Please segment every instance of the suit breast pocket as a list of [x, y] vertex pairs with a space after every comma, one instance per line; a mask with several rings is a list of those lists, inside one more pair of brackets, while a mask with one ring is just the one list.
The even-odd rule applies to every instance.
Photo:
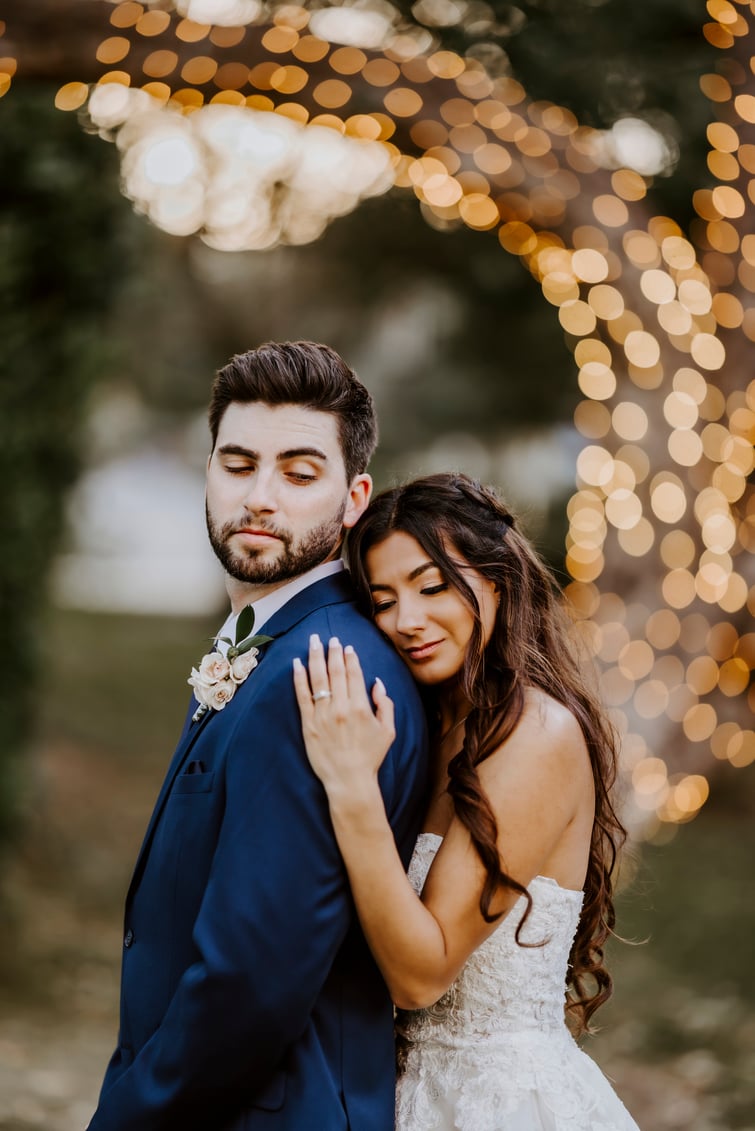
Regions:
[[184, 795], [193, 794], [210, 793], [212, 790], [215, 774], [213, 770], [209, 772], [195, 773], [185, 773], [178, 776], [175, 780], [171, 793]]

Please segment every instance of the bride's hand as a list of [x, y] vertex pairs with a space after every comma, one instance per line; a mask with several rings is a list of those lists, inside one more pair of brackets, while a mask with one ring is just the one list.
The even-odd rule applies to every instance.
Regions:
[[375, 713], [370, 702], [358, 657], [350, 645], [343, 648], [335, 637], [329, 642], [327, 659], [320, 639], [315, 635], [310, 638], [309, 672], [298, 658], [294, 662], [294, 684], [302, 721], [303, 735], [310, 764], [330, 795], [345, 790], [356, 789], [367, 780], [374, 779], [395, 737], [393, 704], [380, 680], [376, 680], [372, 691]]

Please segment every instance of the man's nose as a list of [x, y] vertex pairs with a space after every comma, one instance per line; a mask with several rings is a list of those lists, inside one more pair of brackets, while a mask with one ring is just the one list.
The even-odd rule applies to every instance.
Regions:
[[244, 502], [248, 510], [257, 513], [274, 513], [278, 507], [274, 476], [268, 475], [263, 472], [258, 471], [248, 479]]

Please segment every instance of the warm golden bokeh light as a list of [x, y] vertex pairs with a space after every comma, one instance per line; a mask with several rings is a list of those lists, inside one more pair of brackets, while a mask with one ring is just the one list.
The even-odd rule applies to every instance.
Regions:
[[[607, 132], [581, 126], [569, 109], [531, 100], [516, 78], [488, 73], [476, 57], [442, 49], [433, 29], [391, 18], [389, 6], [283, 4], [232, 27], [180, 19], [169, 7], [127, 1], [114, 5], [97, 56], [104, 74], [93, 90], [72, 80], [56, 93], [59, 110], [78, 110], [86, 103], [95, 129], [124, 148], [124, 191], [154, 223], [178, 235], [197, 233], [212, 246], [227, 251], [315, 240], [329, 223], [368, 196], [394, 189], [413, 194], [427, 221], [440, 230], [461, 226], [494, 234], [502, 250], [520, 258], [556, 315], [574, 359], [581, 399], [574, 410], [574, 426], [585, 442], [576, 463], [576, 489], [567, 507], [566, 590], [581, 638], [601, 667], [601, 686], [624, 738], [624, 767], [631, 776], [635, 823], [681, 823], [694, 817], [709, 795], [703, 773], [671, 773], [653, 735], [672, 731], [685, 747], [708, 745], [713, 761], [741, 768], [755, 762], [755, 737], [736, 712], [752, 693], [753, 634], [740, 635], [726, 619], [755, 608], [749, 558], [755, 548], [755, 507], [748, 492], [755, 433], [755, 391], [748, 351], [755, 338], [755, 238], [744, 223], [755, 198], [755, 97], [743, 88], [744, 68], [727, 57], [699, 82], [715, 117], [707, 129], [711, 182], [694, 193], [695, 220], [688, 237], [672, 219], [651, 212], [653, 174], [605, 161]], [[705, 37], [724, 53], [748, 30], [749, 6], [709, 0]], [[646, 578], [641, 606], [603, 589], [608, 570]], [[0, 58], [0, 96], [9, 88], [16, 61]], [[741, 368], [739, 388], [731, 385], [731, 363]]]
[[4, 54], [3, 49], [5, 45], [2, 41], [6, 31], [6, 25], [4, 21], [0, 19], [0, 99], [11, 89], [12, 82], [18, 68], [18, 63], [16, 58], [12, 55], [8, 54]]

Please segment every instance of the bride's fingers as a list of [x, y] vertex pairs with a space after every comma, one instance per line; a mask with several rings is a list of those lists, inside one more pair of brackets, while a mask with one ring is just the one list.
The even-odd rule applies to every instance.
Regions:
[[313, 710], [312, 694], [306, 669], [300, 659], [296, 657], [293, 662], [293, 678], [296, 697], [299, 708], [303, 719], [307, 720], [311, 717]]
[[348, 700], [348, 688], [344, 661], [343, 648], [337, 637], [333, 637], [329, 642], [327, 661], [327, 668], [330, 684], [330, 689], [333, 694], [333, 704], [338, 703], [345, 706]]
[[379, 677], [376, 679], [372, 689], [372, 696], [376, 709], [376, 717], [387, 732], [391, 733], [395, 738], [395, 716], [394, 703], [387, 693], [385, 686]]
[[308, 660], [309, 676], [313, 699], [324, 698], [324, 693], [330, 691], [330, 684], [323, 645], [317, 633], [310, 635]]
[[356, 652], [352, 645], [347, 645], [344, 650], [344, 664], [349, 696], [353, 703], [361, 705], [369, 704], [366, 686], [360, 663]]

